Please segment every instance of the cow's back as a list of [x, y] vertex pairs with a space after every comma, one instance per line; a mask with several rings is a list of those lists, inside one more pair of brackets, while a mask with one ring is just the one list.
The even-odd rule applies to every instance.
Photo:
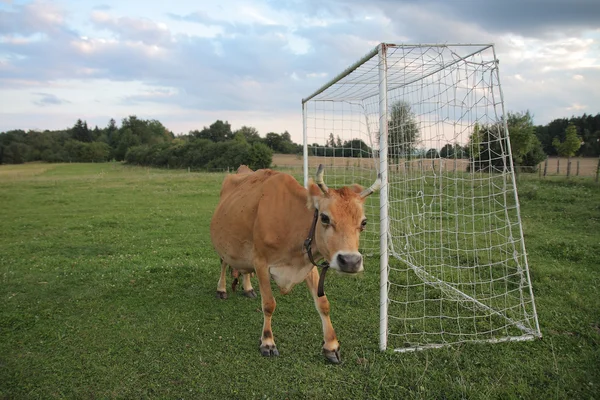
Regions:
[[235, 268], [246, 270], [252, 270], [252, 254], [253, 234], [259, 203], [263, 195], [265, 184], [281, 173], [266, 169], [253, 172], [246, 171], [236, 174], [228, 175], [223, 182], [219, 203], [212, 218], [210, 227], [211, 239], [217, 253], [230, 265]]

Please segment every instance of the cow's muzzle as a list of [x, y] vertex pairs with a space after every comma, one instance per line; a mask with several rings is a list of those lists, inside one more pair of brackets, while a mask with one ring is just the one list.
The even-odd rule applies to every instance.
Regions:
[[341, 272], [347, 273], [351, 273], [351, 274], [360, 272], [364, 270], [363, 263], [363, 258], [361, 254], [357, 252], [337, 252], [334, 256], [330, 264], [332, 268]]

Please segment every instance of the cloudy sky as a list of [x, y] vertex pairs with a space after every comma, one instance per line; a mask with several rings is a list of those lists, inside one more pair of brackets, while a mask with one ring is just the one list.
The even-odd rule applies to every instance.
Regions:
[[370, 0], [291, 0], [147, 1], [77, 0], [37, 1], [0, 0], [0, 131], [11, 129], [61, 129], [72, 125], [78, 117], [93, 125], [105, 126], [110, 118], [121, 119], [132, 114], [142, 118], [157, 119], [177, 134], [208, 125], [218, 119], [229, 120], [234, 129], [246, 124], [258, 128], [260, 133], [289, 131], [297, 142], [302, 139], [301, 100], [381, 42], [406, 43], [495, 43], [507, 109], [513, 111], [531, 110], [536, 124], [545, 124], [555, 118], [600, 112], [600, 0]]

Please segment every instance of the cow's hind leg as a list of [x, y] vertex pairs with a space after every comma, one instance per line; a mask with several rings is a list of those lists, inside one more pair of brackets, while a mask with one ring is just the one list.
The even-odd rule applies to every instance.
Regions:
[[243, 288], [244, 290], [243, 295], [250, 298], [255, 298], [258, 296], [257, 295], [252, 286], [251, 279], [251, 275], [253, 275], [249, 272], [245, 272], [244, 274], [243, 272]]
[[224, 299], [228, 298], [227, 297], [226, 286], [226, 274], [227, 264], [222, 258], [221, 260], [221, 272], [217, 288], [217, 298]]
[[341, 361], [340, 352], [340, 346], [333, 327], [331, 323], [329, 314], [330, 310], [330, 305], [326, 296], [318, 297], [317, 291], [318, 287], [319, 275], [317, 268], [315, 266], [308, 275], [305, 280], [314, 300], [316, 308], [320, 315], [322, 321], [324, 340], [322, 351], [325, 357], [330, 361], [337, 364]]
[[260, 341], [260, 351], [263, 356], [278, 356], [279, 353], [276, 347], [271, 327], [271, 318], [276, 306], [276, 302], [271, 290], [270, 279], [270, 275], [266, 263], [259, 263], [255, 262], [255, 269], [257, 277], [258, 277], [264, 320], [262, 333]]
[[239, 270], [235, 269], [230, 266], [231, 273], [232, 279], [233, 277], [232, 286], [232, 291], [235, 292], [238, 284], [239, 283], [239, 279], [238, 279], [240, 274]]

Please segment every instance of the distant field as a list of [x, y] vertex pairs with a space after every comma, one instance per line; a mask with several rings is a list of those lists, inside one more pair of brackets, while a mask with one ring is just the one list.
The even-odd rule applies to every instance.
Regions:
[[[309, 157], [309, 166], [317, 166], [320, 162], [327, 166], [346, 167], [365, 167], [373, 165], [374, 160], [368, 159], [335, 157]], [[417, 161], [413, 161], [413, 166], [425, 169], [429, 169], [434, 168], [438, 171], [441, 163], [444, 171], [463, 172], [467, 171], [468, 160], [464, 159], [456, 160], [451, 159], [435, 160], [422, 159], [422, 165]], [[584, 176], [591, 177], [595, 176], [598, 165], [598, 158], [591, 158], [573, 157], [571, 160], [571, 176], [577, 175], [577, 163], [579, 163], [579, 176]], [[281, 167], [301, 167], [303, 164], [302, 156], [286, 154], [274, 154], [272, 164]], [[568, 158], [549, 157], [548, 162], [547, 175], [567, 175]], [[390, 167], [396, 170], [402, 170], [404, 166], [400, 165], [398, 167], [392, 166]], [[544, 163], [539, 165], [543, 172]]]
[[[378, 351], [379, 296], [378, 259], [367, 259], [364, 275], [356, 279], [329, 274], [325, 288], [332, 305], [332, 321], [342, 344], [342, 365], [328, 365], [320, 353], [322, 335], [319, 317], [304, 283], [285, 296], [276, 294], [277, 306], [273, 319], [273, 330], [281, 356], [275, 359], [261, 358], [257, 347], [262, 325], [259, 299], [248, 299], [237, 293], [222, 301], [214, 298], [219, 272], [218, 259], [210, 243], [208, 227], [224, 174], [151, 169], [107, 163], [103, 164], [34, 164], [0, 167], [0, 398], [136, 398], [245, 399], [464, 398], [589, 399], [597, 397], [600, 385], [600, 202], [600, 187], [588, 181], [523, 180], [518, 183], [525, 237], [543, 339], [532, 342], [494, 344], [465, 344], [436, 350], [400, 354]], [[281, 165], [296, 156], [275, 157], [274, 164]]]

